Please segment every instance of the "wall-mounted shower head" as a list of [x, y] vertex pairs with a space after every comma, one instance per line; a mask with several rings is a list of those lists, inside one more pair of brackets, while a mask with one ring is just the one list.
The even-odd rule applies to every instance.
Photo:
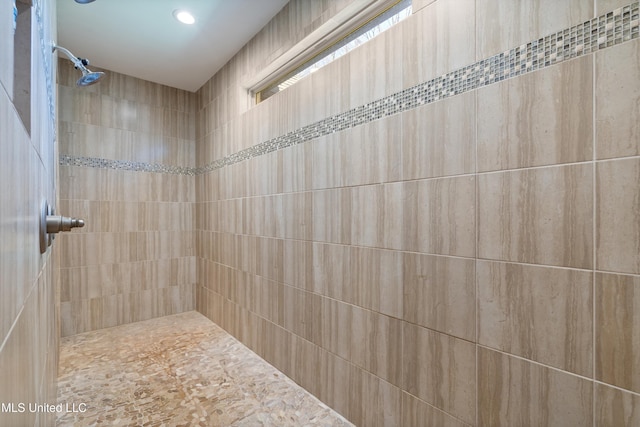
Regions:
[[74, 0], [78, 3], [83, 4], [91, 3], [92, 2], [96, 0]]
[[88, 86], [97, 83], [101, 78], [105, 76], [105, 72], [92, 72], [85, 66], [89, 65], [89, 60], [74, 56], [69, 50], [60, 46], [56, 46], [55, 43], [52, 47], [52, 51], [55, 51], [57, 49], [64, 53], [74, 64], [76, 69], [81, 70], [82, 76], [77, 80], [76, 85], [80, 87]]
[[104, 72], [91, 72], [85, 73], [83, 70], [83, 76], [79, 79], [77, 80], [76, 85], [80, 87], [82, 87], [92, 85], [98, 82], [98, 80], [102, 78], [105, 74]]

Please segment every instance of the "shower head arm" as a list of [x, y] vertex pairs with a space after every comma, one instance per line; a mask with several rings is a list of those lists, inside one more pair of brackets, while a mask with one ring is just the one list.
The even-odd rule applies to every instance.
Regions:
[[81, 58], [77, 57], [74, 55], [67, 49], [61, 46], [58, 46], [54, 44], [52, 46], [52, 52], [55, 52], [56, 49], [59, 50], [65, 54], [74, 64], [76, 68], [80, 69], [83, 73], [84, 74], [89, 73], [89, 71], [86, 67]]

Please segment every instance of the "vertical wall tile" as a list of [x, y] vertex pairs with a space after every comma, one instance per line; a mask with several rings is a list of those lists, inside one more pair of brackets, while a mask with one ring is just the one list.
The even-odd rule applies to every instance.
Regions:
[[435, 254], [454, 255], [471, 257], [475, 256], [475, 177], [457, 177], [405, 182], [404, 186], [403, 249], [408, 250]]
[[480, 175], [478, 185], [478, 255], [482, 258], [582, 268], [592, 268], [593, 231], [592, 202], [592, 167], [588, 165], [571, 165], [573, 166], [556, 167]]
[[574, 0], [559, 2], [552, 0], [528, 0], [517, 3], [510, 3], [499, 0], [477, 0], [476, 7], [478, 12], [476, 24], [477, 32], [477, 52], [476, 59], [480, 60], [515, 47], [535, 39], [589, 20], [593, 17], [593, 2], [587, 2], [580, 0]]
[[593, 120], [593, 57], [584, 57], [485, 87], [478, 90], [478, 171], [484, 171], [508, 169], [592, 160]]
[[476, 300], [475, 291], [475, 260], [408, 253], [403, 253], [404, 314], [403, 319], [426, 327], [441, 332], [471, 341], [475, 341], [476, 330], [475, 319]]
[[596, 279], [596, 379], [637, 393], [640, 392], [640, 360], [638, 356], [640, 349], [640, 277], [632, 276], [598, 273]]
[[402, 173], [403, 180], [445, 176], [471, 173], [475, 172], [475, 126], [476, 118], [474, 105], [476, 95], [471, 92], [413, 109], [402, 113]]
[[[413, 86], [474, 62], [475, 50], [475, 26], [476, 2], [472, 0], [458, 0], [454, 1], [436, 1], [419, 10], [414, 14], [403, 25], [403, 57], [402, 78], [404, 88]], [[352, 74], [356, 68], [352, 66]]]
[[468, 425], [444, 412], [414, 397], [414, 396], [403, 391], [402, 396], [402, 421], [401, 425], [407, 427], [418, 427], [428, 425], [447, 427], [462, 427]]
[[313, 192], [313, 240], [316, 241], [348, 244], [351, 242], [352, 192], [351, 188], [341, 188], [343, 189], [318, 191]]
[[352, 252], [349, 247], [340, 245], [331, 245], [313, 242], [313, 290], [319, 290], [328, 296], [346, 302], [355, 303], [355, 298], [353, 286], [352, 257]]
[[592, 375], [593, 322], [592, 303], [592, 291], [593, 277], [591, 272], [485, 261], [479, 261], [477, 265], [478, 309], [478, 343], [487, 346], [588, 377]]
[[345, 417], [348, 415], [351, 397], [349, 393], [349, 388], [351, 364], [345, 360], [335, 356], [328, 352], [324, 352], [327, 366], [326, 371], [326, 378], [320, 381], [321, 393], [319, 398], [333, 409]]
[[640, 113], [640, 40], [635, 40], [595, 53], [596, 69], [596, 101], [595, 105], [596, 113], [596, 149], [597, 157], [601, 159], [625, 156], [632, 156], [640, 154], [640, 125], [637, 119]]
[[366, 321], [365, 344], [359, 351], [364, 350], [364, 366], [368, 371], [381, 378], [397, 386], [401, 385], [402, 367], [402, 321], [391, 317], [368, 311], [365, 315]]
[[412, 2], [412, 9], [413, 13], [415, 13], [419, 10], [428, 5], [434, 2], [436, 0], [416, 0]]
[[627, 0], [596, 0], [596, 11], [595, 15], [598, 16], [622, 7], [628, 5], [630, 2]]
[[347, 186], [371, 184], [385, 182], [396, 181], [400, 178], [401, 168], [401, 162], [403, 126], [402, 115], [396, 115], [374, 121], [343, 132], [339, 140], [338, 152], [344, 161], [338, 164], [342, 167], [341, 175], [343, 179], [341, 184]]
[[399, 91], [403, 88], [403, 51], [397, 47], [402, 43], [402, 29], [396, 26], [391, 28], [353, 50], [349, 54], [351, 78], [349, 87], [351, 107], [356, 107]]
[[344, 230], [350, 230], [350, 243], [354, 245], [394, 249], [403, 249], [404, 212], [406, 208], [406, 198], [405, 187], [403, 183], [390, 183], [392, 184], [353, 187], [348, 189], [352, 198], [347, 213], [351, 216], [340, 219], [344, 221], [350, 218], [350, 224], [346, 227], [342, 226]]
[[83, 93], [73, 88], [58, 86], [58, 103], [67, 107], [59, 110], [59, 120], [71, 122], [87, 123], [94, 125], [100, 125], [102, 113], [102, 106], [100, 97], [97, 93], [87, 92]]
[[597, 383], [595, 385], [595, 425], [599, 427], [612, 426], [627, 426], [629, 427], [640, 424], [640, 396], [611, 387]]
[[600, 270], [640, 274], [640, 158], [598, 162], [596, 168], [597, 177], [596, 188], [596, 266]]
[[475, 423], [476, 379], [476, 347], [472, 343], [426, 329], [412, 324], [403, 323], [403, 389], [437, 408], [441, 409], [468, 423]]
[[401, 420], [401, 393], [400, 389], [367, 372], [362, 372], [362, 396], [361, 394], [362, 419], [361, 425], [385, 427], [390, 426], [402, 427]]
[[478, 346], [478, 426], [551, 425], [592, 425], [593, 383], [581, 378], [483, 348]]

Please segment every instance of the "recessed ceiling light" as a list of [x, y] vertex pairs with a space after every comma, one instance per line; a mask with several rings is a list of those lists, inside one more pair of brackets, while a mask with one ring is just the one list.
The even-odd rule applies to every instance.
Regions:
[[195, 18], [189, 12], [182, 10], [174, 10], [173, 12], [173, 16], [179, 21], [185, 24], [192, 24], [195, 22]]

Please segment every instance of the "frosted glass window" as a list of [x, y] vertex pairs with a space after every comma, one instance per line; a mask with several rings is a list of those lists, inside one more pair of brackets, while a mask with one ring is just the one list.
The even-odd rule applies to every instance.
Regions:
[[390, 8], [352, 32], [346, 37], [340, 40], [329, 48], [321, 52], [313, 58], [287, 75], [287, 76], [270, 85], [266, 88], [256, 93], [256, 101], [260, 102], [296, 83], [300, 80], [347, 53], [370, 40], [410, 16], [412, 12], [411, 0], [401, 0]]

